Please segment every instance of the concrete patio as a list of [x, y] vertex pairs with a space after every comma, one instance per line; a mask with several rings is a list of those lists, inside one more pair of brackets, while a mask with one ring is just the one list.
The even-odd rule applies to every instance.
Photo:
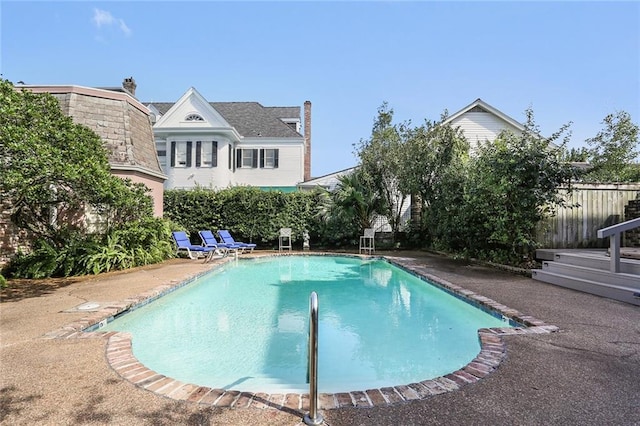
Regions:
[[[555, 286], [492, 268], [421, 252], [401, 252], [388, 255], [412, 257], [425, 266], [429, 273], [561, 328], [557, 333], [505, 337], [507, 356], [498, 369], [482, 380], [453, 391], [418, 401], [405, 401], [387, 407], [326, 409], [322, 413], [328, 425], [428, 425], [438, 424], [543, 425], [640, 425], [640, 307]], [[45, 334], [86, 316], [86, 312], [63, 312], [88, 301], [109, 302], [121, 301], [162, 285], [177, 282], [213, 267], [200, 261], [175, 259], [162, 264], [93, 277], [45, 282], [23, 288], [2, 291], [0, 309], [0, 424], [52, 424], [246, 425], [250, 424], [301, 425], [301, 416], [293, 410], [218, 408], [171, 400], [134, 386], [114, 372], [105, 359], [106, 340], [101, 338], [44, 339]]]

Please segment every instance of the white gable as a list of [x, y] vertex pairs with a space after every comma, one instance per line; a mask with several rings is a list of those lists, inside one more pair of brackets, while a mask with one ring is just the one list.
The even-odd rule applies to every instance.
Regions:
[[164, 114], [154, 127], [155, 129], [168, 128], [188, 128], [192, 129], [203, 128], [226, 128], [231, 129], [231, 125], [204, 99], [196, 89], [192, 87]]
[[494, 114], [487, 112], [467, 112], [450, 121], [452, 127], [460, 127], [463, 132], [465, 137], [472, 148], [483, 142], [493, 140], [504, 130], [509, 130], [518, 135], [522, 130], [503, 120]]

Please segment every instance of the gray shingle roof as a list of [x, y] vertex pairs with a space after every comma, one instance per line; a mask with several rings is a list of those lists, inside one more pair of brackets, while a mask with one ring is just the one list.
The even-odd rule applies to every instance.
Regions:
[[[301, 135], [280, 119], [284, 118], [300, 118], [300, 107], [265, 107], [257, 102], [210, 102], [210, 104], [222, 117], [244, 137], [269, 137], [280, 138], [301, 137]], [[149, 103], [145, 102], [144, 105], [153, 105], [163, 116], [175, 103], [159, 102], [153, 102]]]

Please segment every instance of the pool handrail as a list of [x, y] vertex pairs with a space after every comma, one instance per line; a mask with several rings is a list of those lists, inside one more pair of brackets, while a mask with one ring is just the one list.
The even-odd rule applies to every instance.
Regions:
[[309, 326], [309, 356], [308, 367], [309, 389], [309, 413], [305, 414], [304, 419], [304, 424], [314, 426], [321, 425], [324, 421], [323, 417], [318, 411], [317, 375], [318, 361], [318, 301], [317, 294], [314, 290], [310, 295], [309, 304], [310, 325]]

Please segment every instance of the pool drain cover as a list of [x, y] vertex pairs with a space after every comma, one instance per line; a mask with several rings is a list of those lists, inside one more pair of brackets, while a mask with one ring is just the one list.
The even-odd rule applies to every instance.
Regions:
[[113, 302], [106, 302], [88, 301], [90, 302], [85, 302], [72, 308], [62, 311], [67, 313], [80, 312], [88, 312], [97, 311], [109, 305], [113, 304]]
[[85, 303], [76, 307], [75, 309], [83, 311], [92, 310], [93, 310], [99, 307], [100, 305], [99, 303], [93, 302], [88, 302], [86, 303]]

